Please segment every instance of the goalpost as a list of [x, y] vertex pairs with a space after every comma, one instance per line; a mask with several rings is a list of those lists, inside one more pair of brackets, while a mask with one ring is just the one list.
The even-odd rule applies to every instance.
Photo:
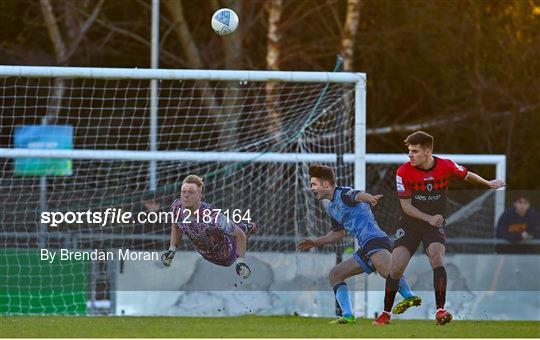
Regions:
[[[295, 242], [306, 236], [326, 233], [328, 220], [309, 190], [307, 170], [310, 163], [340, 164], [341, 183], [383, 192], [392, 190], [396, 165], [407, 160], [405, 155], [366, 154], [366, 76], [361, 73], [130, 69], [0, 66], [0, 104], [2, 108], [0, 144], [3, 253], [0, 257], [0, 268], [11, 276], [0, 284], [4, 293], [0, 305], [0, 313], [94, 313], [99, 308], [98, 301], [115, 301], [111, 296], [114, 286], [110, 279], [117, 267], [105, 261], [75, 261], [46, 263], [39, 258], [39, 248], [163, 250], [168, 247], [170, 223], [112, 223], [102, 227], [87, 223], [63, 223], [55, 227], [41, 221], [41, 212], [100, 211], [112, 208], [128, 211], [167, 211], [173, 198], [178, 196], [179, 184], [187, 174], [194, 173], [205, 177], [205, 200], [223, 209], [250, 210], [252, 218], [261, 226], [260, 233], [250, 240], [249, 252], [281, 252], [305, 261], [293, 253]], [[492, 232], [494, 217], [504, 208], [504, 196], [496, 195], [477, 202], [473, 208], [462, 202], [455, 202], [456, 222], [480, 213], [479, 222], [487, 232]], [[495, 166], [497, 178], [505, 179], [505, 157], [498, 155], [447, 155], [454, 160], [466, 164], [486, 164]], [[151, 91], [151, 79], [159, 80], [158, 91]], [[389, 204], [386, 211], [395, 215], [395, 205]], [[319, 252], [331, 254], [333, 248], [329, 245]], [[392, 227], [392, 221], [382, 221], [383, 228]], [[327, 275], [313, 266], [312, 271], [321, 273], [323, 281]], [[189, 251], [190, 245], [184, 241], [181, 249]], [[488, 215], [482, 208], [491, 201]], [[335, 163], [342, 153], [344, 162]]]

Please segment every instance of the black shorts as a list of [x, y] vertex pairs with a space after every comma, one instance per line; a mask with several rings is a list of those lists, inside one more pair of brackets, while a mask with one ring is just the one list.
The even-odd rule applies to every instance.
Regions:
[[431, 243], [436, 242], [446, 246], [446, 238], [444, 228], [440, 228], [429, 225], [402, 225], [396, 230], [394, 245], [394, 249], [399, 246], [407, 247], [412, 257], [418, 248], [421, 241], [423, 245], [424, 251], [425, 253], [427, 248]]
[[381, 250], [385, 249], [390, 252], [392, 251], [390, 238], [386, 236], [384, 237], [379, 237], [371, 239], [362, 247], [358, 249], [354, 256], [355, 261], [356, 261], [366, 274], [370, 274], [376, 270], [371, 260], [371, 255]]

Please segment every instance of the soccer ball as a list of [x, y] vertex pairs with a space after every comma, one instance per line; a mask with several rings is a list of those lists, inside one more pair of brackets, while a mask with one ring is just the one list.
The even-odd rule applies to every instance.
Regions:
[[238, 26], [239, 20], [237, 14], [232, 10], [227, 8], [223, 8], [216, 11], [212, 16], [211, 25], [214, 31], [220, 35], [226, 35], [230, 34], [236, 30]]

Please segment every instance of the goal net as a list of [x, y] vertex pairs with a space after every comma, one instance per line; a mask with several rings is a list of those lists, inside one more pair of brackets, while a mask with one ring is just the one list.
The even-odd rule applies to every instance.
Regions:
[[[357, 168], [365, 162], [361, 132], [365, 78], [359, 74], [304, 73], [302, 80], [293, 73], [256, 73], [202, 71], [203, 77], [191, 78], [172, 72], [162, 73], [154, 93], [149, 75], [128, 71], [117, 75], [103, 69], [83, 70], [59, 68], [54, 76], [46, 68], [17, 68], [28, 73], [0, 70], [2, 116], [0, 140], [1, 183], [0, 192], [2, 231], [0, 313], [63, 314], [118, 312], [116, 290], [168, 290], [152, 282], [142, 288], [131, 285], [158, 277], [172, 279], [192, 260], [191, 277], [169, 290], [212, 290], [197, 285], [198, 261], [189, 242], [185, 238], [179, 250], [186, 253], [174, 271], [165, 272], [156, 260], [127, 275], [133, 262], [77, 259], [59, 260], [61, 249], [79, 251], [128, 249], [135, 251], [161, 252], [169, 247], [170, 223], [161, 212], [169, 212], [172, 201], [178, 197], [181, 181], [190, 173], [205, 179], [204, 200], [221, 209], [245, 213], [260, 226], [258, 233], [248, 241], [248, 254], [261, 253], [254, 269], [266, 267], [272, 282], [254, 286], [252, 290], [309, 291], [306, 298], [296, 296], [299, 305], [319, 301], [319, 308], [305, 313], [324, 314], [334, 302], [325, 279], [336, 254], [354, 246], [351, 239], [304, 254], [295, 253], [295, 243], [306, 236], [320, 236], [327, 232], [329, 221], [310, 191], [307, 171], [309, 164], [316, 162], [334, 166], [341, 184], [367, 183], [367, 190], [384, 193], [388, 200], [376, 213], [382, 227], [391, 234], [399, 208], [393, 196], [394, 174], [399, 160], [390, 165], [370, 162], [366, 170]], [[494, 200], [491, 196], [475, 201], [482, 193], [464, 202], [460, 199], [451, 201], [457, 222], [475, 220], [482, 232], [478, 234], [458, 233], [460, 237], [488, 237], [492, 231]], [[88, 221], [87, 216], [67, 213], [132, 212], [131, 221], [109, 220], [104, 222]], [[290, 309], [270, 303], [254, 312], [291, 313]], [[64, 220], [55, 222], [52, 213], [63, 213]], [[140, 212], [146, 213], [147, 221], [137, 220]], [[49, 213], [50, 220], [43, 220], [44, 213]], [[358, 180], [359, 173], [368, 181]], [[189, 296], [182, 302], [189, 305]]]

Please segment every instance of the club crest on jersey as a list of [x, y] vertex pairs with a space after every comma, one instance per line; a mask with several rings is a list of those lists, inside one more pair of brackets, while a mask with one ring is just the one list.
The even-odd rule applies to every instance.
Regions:
[[444, 235], [445, 233], [443, 228], [440, 228], [438, 229], [441, 234]]
[[404, 229], [400, 228], [398, 230], [397, 228], [395, 235], [395, 239], [398, 239], [404, 236], [405, 234], [405, 233]]
[[431, 183], [430, 183], [426, 185], [426, 189], [430, 192], [431, 192], [433, 188], [433, 184]]

